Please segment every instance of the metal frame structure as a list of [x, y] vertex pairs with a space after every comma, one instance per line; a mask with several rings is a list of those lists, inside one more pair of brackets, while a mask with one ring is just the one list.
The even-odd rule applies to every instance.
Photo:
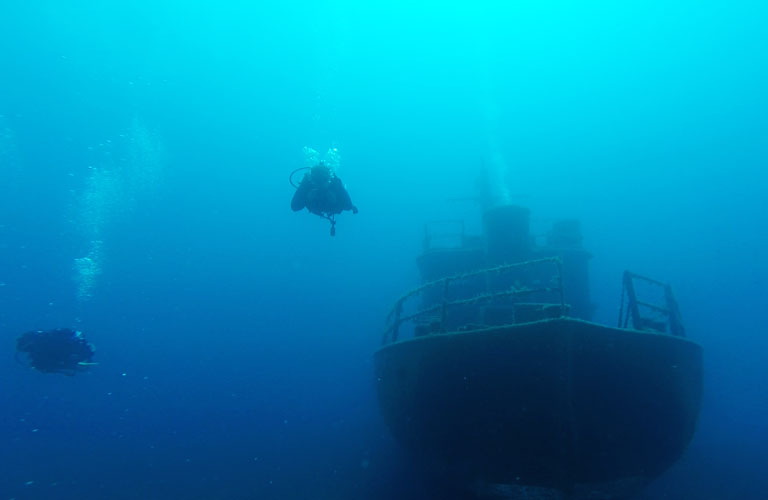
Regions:
[[[448, 309], [452, 306], [475, 304], [492, 301], [496, 299], [545, 292], [555, 292], [559, 293], [561, 317], [564, 313], [565, 307], [562, 273], [562, 261], [558, 256], [517, 263], [502, 265], [447, 277], [429, 282], [408, 292], [397, 300], [387, 319], [389, 325], [385, 330], [381, 344], [397, 341], [400, 327], [403, 323], [440, 312], [440, 326], [445, 323]], [[526, 267], [536, 266], [553, 263], [556, 267], [556, 286], [548, 286], [535, 288], [521, 287], [511, 287], [503, 291], [486, 293], [469, 298], [459, 299], [451, 301], [447, 300], [450, 284], [472, 277], [497, 273], [503, 273]], [[443, 287], [443, 301], [436, 305], [422, 309], [414, 313], [403, 316], [403, 306], [406, 301], [420, 294], [426, 290], [435, 287]]]
[[[674, 336], [685, 337], [685, 331], [677, 302], [672, 292], [670, 285], [641, 275], [625, 271], [623, 279], [621, 304], [619, 313], [618, 328], [628, 328], [630, 320], [632, 321], [632, 328], [636, 330], [653, 330], [668, 333]], [[635, 280], [640, 280], [662, 289], [664, 296], [664, 306], [659, 305], [639, 300], [635, 286]], [[664, 324], [641, 314], [641, 307], [665, 316], [668, 330], [664, 329]], [[625, 295], [627, 299], [627, 307], [624, 309]]]

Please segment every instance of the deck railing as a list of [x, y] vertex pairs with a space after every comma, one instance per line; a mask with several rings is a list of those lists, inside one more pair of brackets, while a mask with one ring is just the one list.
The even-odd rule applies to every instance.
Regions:
[[[685, 332], [678, 306], [671, 289], [670, 285], [641, 275], [625, 271], [623, 279], [622, 293], [618, 324], [619, 328], [628, 328], [631, 319], [633, 329], [640, 330], [652, 330], [667, 333], [674, 336], [685, 337]], [[636, 279], [663, 291], [663, 306], [645, 301], [639, 300], [635, 284]], [[664, 322], [655, 320], [641, 313], [641, 309], [660, 315], [667, 321]], [[668, 326], [668, 332], [665, 327], [665, 322]], [[624, 308], [626, 296], [626, 309]]]
[[[433, 316], [439, 314], [439, 321], [438, 330], [442, 330], [447, 318], [448, 310], [453, 307], [479, 304], [505, 298], [535, 294], [556, 292], [559, 296], [561, 314], [564, 314], [565, 308], [562, 273], [562, 260], [558, 257], [551, 257], [510, 264], [506, 264], [498, 266], [450, 276], [426, 283], [408, 292], [398, 299], [387, 318], [387, 325], [382, 340], [383, 344], [397, 341], [400, 328], [404, 323], [428, 316]], [[542, 286], [533, 288], [526, 286], [514, 286], [498, 291], [492, 291], [471, 297], [452, 300], [448, 300], [449, 292], [452, 284], [471, 278], [485, 275], [502, 274], [528, 267], [535, 267], [545, 265], [555, 265], [555, 284], [551, 286]], [[404, 305], [408, 300], [420, 295], [426, 291], [434, 288], [442, 288], [443, 299], [436, 304], [406, 315], [403, 314]]]

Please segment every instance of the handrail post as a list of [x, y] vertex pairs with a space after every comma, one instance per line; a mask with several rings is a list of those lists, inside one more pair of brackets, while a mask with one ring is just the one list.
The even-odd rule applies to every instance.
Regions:
[[675, 336], [685, 337], [685, 332], [680, 315], [679, 307], [670, 287], [667, 283], [664, 287], [664, 291], [668, 309], [668, 320], [671, 334]]
[[628, 306], [627, 317], [625, 323], [625, 329], [629, 321], [629, 317], [632, 316], [632, 325], [634, 329], [641, 329], [641, 321], [636, 293], [635, 292], [633, 278], [636, 276], [628, 271], [625, 271], [624, 276], [624, 282], [627, 293], [628, 301]]

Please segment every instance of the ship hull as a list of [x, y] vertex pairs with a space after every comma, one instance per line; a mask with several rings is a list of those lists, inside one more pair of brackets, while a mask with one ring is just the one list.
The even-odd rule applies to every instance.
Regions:
[[584, 485], [628, 481], [641, 485], [659, 474], [679, 458], [693, 436], [701, 399], [701, 349], [697, 344], [680, 337], [607, 327], [576, 319], [562, 318], [471, 331], [428, 335], [386, 345], [375, 353], [376, 384], [381, 411], [395, 438], [420, 462], [465, 484], [514, 484], [556, 488], [567, 492]]

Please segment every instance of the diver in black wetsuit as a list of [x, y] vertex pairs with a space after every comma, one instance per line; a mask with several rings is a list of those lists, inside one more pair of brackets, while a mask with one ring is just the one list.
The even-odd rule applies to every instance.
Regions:
[[29, 367], [45, 373], [61, 373], [71, 376], [93, 363], [94, 347], [83, 337], [81, 332], [65, 328], [45, 331], [31, 331], [23, 334], [17, 338], [16, 346], [17, 354], [26, 353]]
[[331, 222], [331, 236], [335, 236], [335, 216], [347, 210], [354, 214], [358, 214], [358, 209], [352, 202], [349, 194], [340, 179], [325, 165], [321, 162], [313, 167], [305, 174], [294, 195], [291, 202], [291, 207], [294, 212], [307, 208], [309, 212], [327, 219]]

